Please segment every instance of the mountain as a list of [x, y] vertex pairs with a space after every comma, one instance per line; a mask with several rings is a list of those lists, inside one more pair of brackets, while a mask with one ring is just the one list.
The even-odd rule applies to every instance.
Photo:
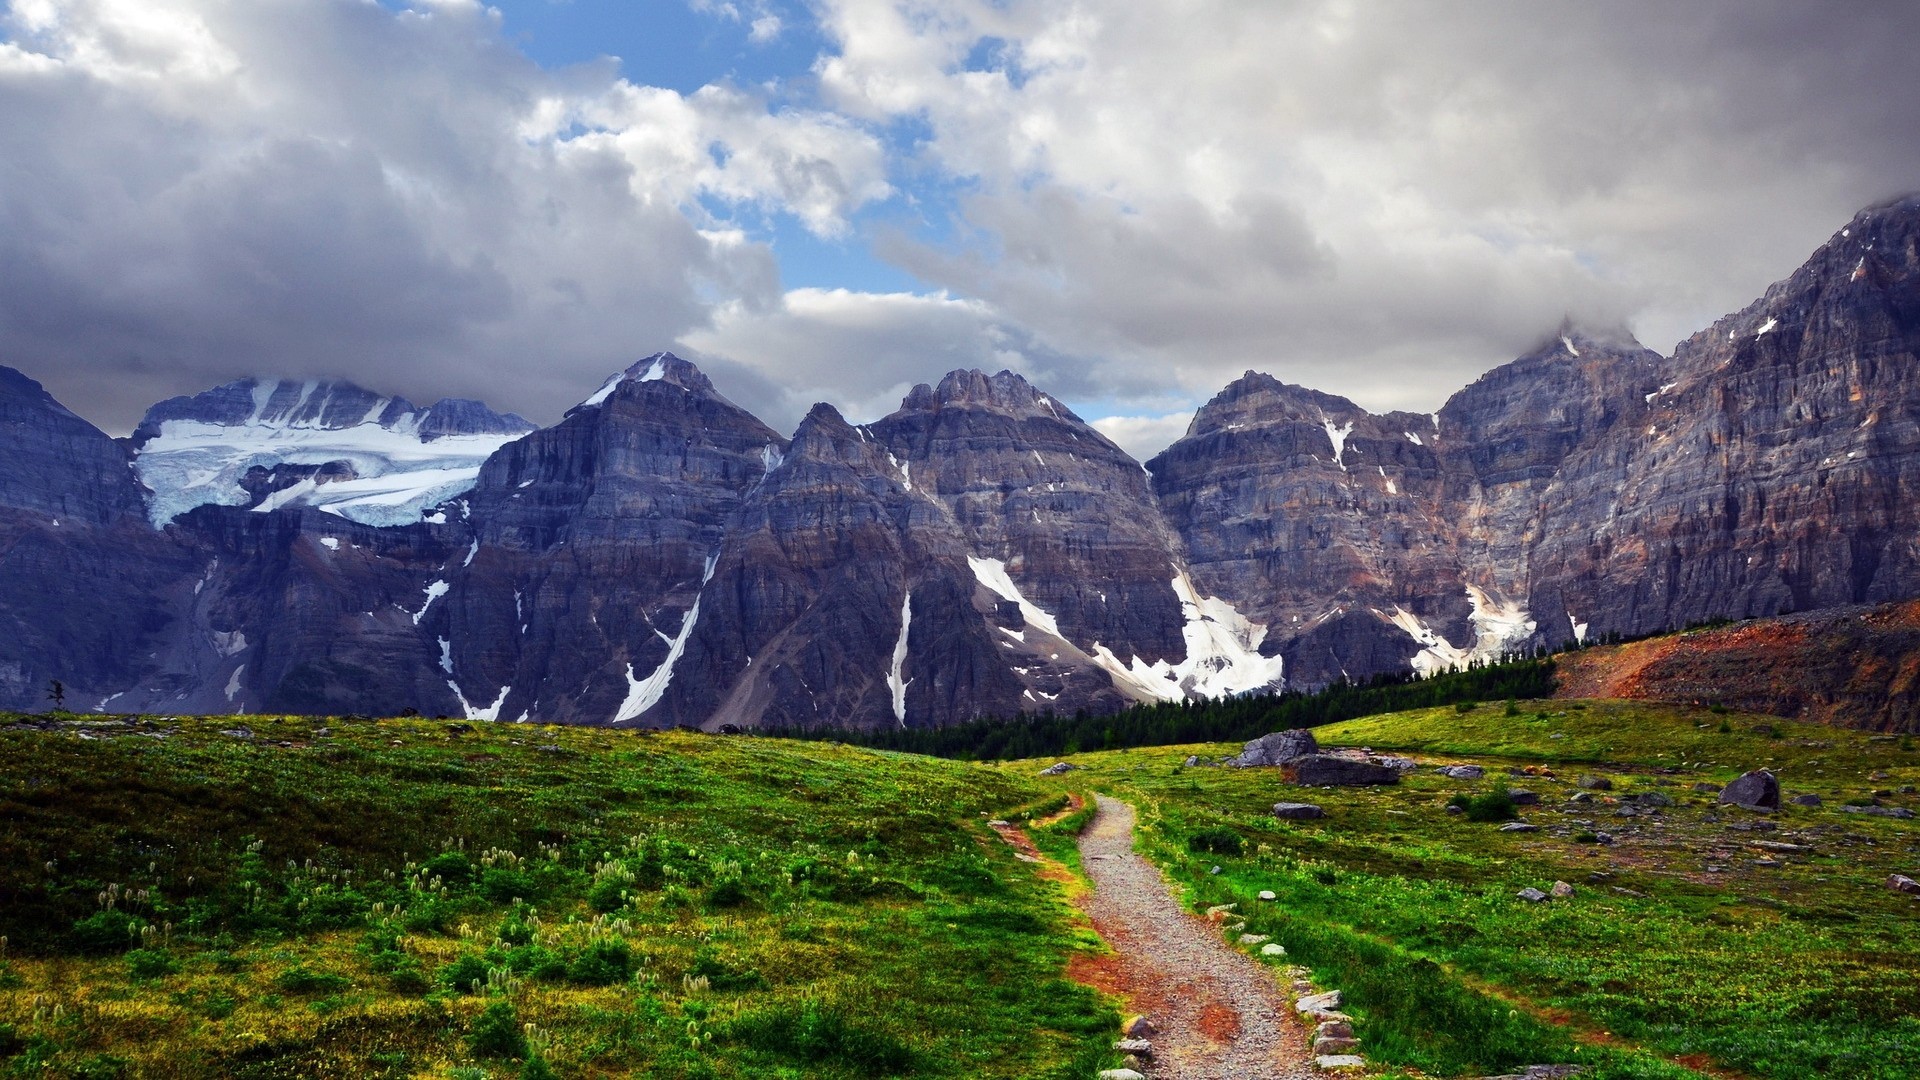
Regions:
[[192, 567], [192, 559], [150, 529], [144, 521], [144, 494], [124, 449], [111, 438], [59, 404], [40, 384], [11, 368], [0, 368], [0, 522], [0, 702], [14, 707], [45, 707], [49, 682], [58, 679], [65, 685], [69, 707], [92, 708], [109, 702], [150, 675], [148, 655], [171, 620], [172, 601]]
[[1429, 414], [1372, 414], [1350, 401], [1248, 371], [1197, 412], [1187, 434], [1143, 468], [1054, 397], [1011, 372], [956, 371], [912, 390], [893, 414], [859, 425], [822, 403], [786, 438], [723, 396], [692, 363], [663, 352], [616, 373], [556, 425], [541, 430], [472, 402], [443, 401], [426, 410], [343, 383], [244, 381], [157, 405], [123, 448], [11, 371], [0, 377], [0, 441], [14, 467], [0, 475], [1, 706], [37, 707], [45, 679], [61, 678], [109, 710], [387, 712], [595, 724], [817, 727], [941, 726], [980, 715], [1081, 711], [1455, 666], [1507, 652], [1733, 618], [1920, 598], [1920, 254], [1920, 198], [1865, 209], [1787, 280], [1662, 358], [1619, 329], [1563, 324]]
[[446, 398], [423, 410], [402, 398], [381, 396], [348, 382], [324, 380], [298, 382], [247, 379], [153, 405], [131, 438], [135, 470], [150, 492], [149, 514], [157, 527], [202, 504], [232, 505], [263, 511], [309, 505], [369, 525], [405, 525], [472, 487], [481, 463], [503, 444], [536, 428], [515, 414], [498, 414], [479, 402]]

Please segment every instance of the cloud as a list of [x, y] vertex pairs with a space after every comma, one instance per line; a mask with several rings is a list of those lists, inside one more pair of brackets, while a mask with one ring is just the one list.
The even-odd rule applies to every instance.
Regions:
[[1145, 462], [1186, 434], [1194, 416], [1194, 409], [1159, 416], [1112, 416], [1091, 421], [1091, 425], [1139, 461]]
[[552, 419], [615, 368], [706, 322], [716, 303], [751, 310], [780, 302], [779, 270], [766, 244], [753, 242], [725, 216], [738, 210], [792, 215], [815, 233], [836, 234], [860, 207], [889, 196], [885, 156], [875, 138], [843, 118], [719, 84], [685, 95], [623, 81], [610, 62], [549, 73], [506, 44], [496, 12], [465, 0], [424, 1], [399, 12], [348, 0], [296, 0], [267, 6], [231, 0], [15, 0], [5, 14], [12, 41], [0, 46], [0, 362], [27, 368], [80, 412], [124, 431], [154, 399], [243, 375], [337, 374], [424, 399], [459, 393]]
[[1116, 397], [1162, 395], [1171, 384], [1201, 398], [1248, 366], [1345, 394], [1376, 408], [1429, 408], [1484, 369], [1513, 356], [1564, 315], [1635, 326], [1656, 349], [1759, 294], [1865, 203], [1919, 183], [1920, 8], [1894, 2], [1814, 9], [1784, 0], [1675, 5], [1649, 0], [1610, 5], [1192, 1], [1174, 17], [1158, 7], [1049, 0], [822, 0], [820, 21], [834, 48], [814, 64], [825, 101], [852, 117], [924, 127], [916, 161], [961, 186], [947, 227], [888, 235], [880, 251], [934, 286], [983, 301], [1058, 351], [1104, 358], [1094, 377]]
[[688, 356], [708, 367], [728, 361], [758, 378], [738, 389], [721, 374], [714, 376], [721, 390], [777, 428], [791, 430], [814, 402], [829, 401], [855, 422], [871, 421], [894, 411], [915, 383], [936, 381], [945, 372], [959, 368], [1014, 369], [1036, 378], [1035, 357], [1046, 357], [986, 304], [942, 295], [882, 294], [810, 288], [788, 291], [777, 306], [759, 311], [738, 303], [721, 308], [710, 326], [691, 332], [681, 340]]

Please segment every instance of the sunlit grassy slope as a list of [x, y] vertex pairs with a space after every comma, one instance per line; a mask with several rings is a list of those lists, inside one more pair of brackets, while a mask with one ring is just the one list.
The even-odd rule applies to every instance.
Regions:
[[352, 722], [252, 717], [64, 724], [52, 731], [0, 721], [0, 926], [8, 952], [0, 973], [0, 1076], [201, 1077], [868, 1077], [1085, 1077], [1110, 1060], [1115, 1015], [1090, 992], [1060, 978], [1068, 954], [1089, 944], [1060, 898], [981, 823], [1048, 796], [1036, 782], [981, 766], [778, 740], [410, 721]]
[[[1236, 745], [1173, 747], [1073, 755], [1083, 770], [1044, 782], [1131, 799], [1142, 809], [1142, 846], [1187, 888], [1194, 906], [1238, 902], [1252, 933], [1270, 934], [1328, 985], [1343, 988], [1373, 1060], [1446, 1076], [1477, 1076], [1550, 1061], [1585, 1061], [1605, 1077], [1695, 1076], [1684, 1063], [1781, 1080], [1920, 1076], [1920, 901], [1884, 887], [1890, 872], [1920, 877], [1920, 822], [1847, 812], [1848, 801], [1919, 808], [1920, 754], [1906, 741], [1752, 716], [1641, 703], [1541, 701], [1426, 710], [1362, 719], [1316, 730], [1321, 743], [1415, 756], [1423, 766], [1391, 788], [1311, 789], [1287, 785], [1276, 770], [1183, 767], [1188, 754], [1226, 756]], [[1820, 794], [1825, 805], [1763, 816], [1715, 803], [1718, 785], [1760, 765], [1779, 772], [1786, 795]], [[1513, 833], [1445, 811], [1449, 799], [1511, 789], [1536, 791], [1542, 804], [1518, 812], [1539, 831]], [[1322, 821], [1278, 821], [1269, 812], [1276, 801], [1310, 801], [1326, 808]], [[1574, 885], [1574, 896], [1532, 905], [1515, 897], [1524, 886], [1547, 890], [1557, 880]], [[1480, 781], [1442, 778], [1430, 766], [1466, 761], [1487, 767]], [[1047, 759], [1004, 766], [1013, 776], [1031, 776]], [[1583, 775], [1609, 781], [1611, 791], [1579, 788]]]

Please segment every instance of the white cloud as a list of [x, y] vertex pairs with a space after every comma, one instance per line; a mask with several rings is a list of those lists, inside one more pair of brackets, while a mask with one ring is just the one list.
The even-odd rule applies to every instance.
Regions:
[[1166, 415], [1113, 416], [1092, 420], [1090, 424], [1138, 460], [1144, 463], [1187, 433], [1194, 415], [1194, 410], [1186, 410]]
[[4, 15], [13, 40], [0, 53], [0, 357], [32, 371], [88, 415], [124, 430], [153, 399], [245, 374], [340, 374], [409, 395], [461, 394], [552, 417], [611, 370], [705, 322], [716, 302], [751, 310], [779, 302], [778, 272], [770, 250], [713, 213], [739, 207], [793, 215], [818, 234], [840, 233], [849, 214], [890, 194], [881, 145], [848, 119], [716, 84], [686, 95], [623, 81], [609, 62], [548, 73], [507, 45], [497, 14], [474, 2], [422, 1], [401, 13], [349, 0], [15, 0]]
[[821, 22], [836, 47], [814, 65], [827, 101], [854, 117], [925, 124], [921, 163], [965, 184], [958, 244], [894, 236], [882, 251], [932, 284], [983, 300], [1060, 351], [1108, 358], [1095, 377], [1117, 395], [1161, 393], [1170, 380], [1199, 398], [1249, 365], [1348, 395], [1370, 406], [1428, 408], [1480, 371], [1513, 355], [1568, 313], [1609, 322], [1630, 318], [1657, 349], [1784, 275], [1857, 208], [1920, 177], [1915, 53], [1920, 8], [1807, 9], [1791, 3], [1443, 6], [1322, 0], [1283, 4], [1196, 0], [1174, 14], [1155, 6], [1046, 0], [823, 0]]

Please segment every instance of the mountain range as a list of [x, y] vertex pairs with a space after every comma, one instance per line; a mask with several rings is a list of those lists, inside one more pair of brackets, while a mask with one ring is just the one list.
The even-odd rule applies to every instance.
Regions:
[[1454, 395], [1436, 414], [1370, 413], [1350, 401], [1248, 371], [1199, 409], [1184, 437], [1143, 465], [1021, 375], [960, 370], [911, 391], [892, 415], [859, 425], [822, 403], [788, 437], [731, 402], [693, 365], [666, 352], [638, 361], [546, 429], [475, 402], [446, 400], [424, 409], [341, 382], [248, 380], [156, 404], [130, 439], [110, 439], [11, 368], [0, 380], [0, 708], [42, 708], [51, 679], [67, 687], [69, 707], [110, 712], [420, 713], [481, 719], [659, 726], [929, 726], [1018, 712], [1093, 710], [1453, 666], [1514, 651], [1733, 618], [1920, 597], [1920, 196], [1865, 209], [1767, 294], [1660, 356], [1623, 333], [1567, 324]]

